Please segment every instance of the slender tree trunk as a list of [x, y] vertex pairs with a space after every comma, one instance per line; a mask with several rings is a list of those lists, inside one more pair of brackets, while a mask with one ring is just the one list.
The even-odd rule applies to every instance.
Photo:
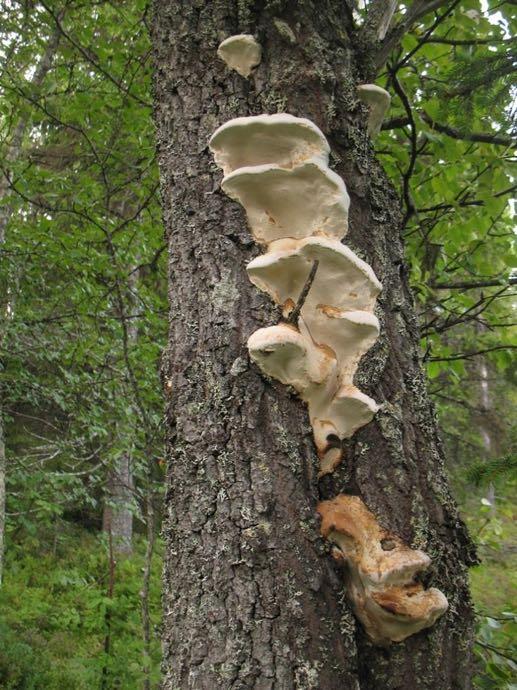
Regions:
[[[497, 454], [497, 442], [498, 432], [493, 412], [493, 404], [490, 389], [490, 380], [488, 363], [485, 357], [479, 357], [474, 365], [479, 379], [479, 401], [480, 413], [477, 417], [487, 462]], [[492, 518], [496, 513], [496, 505], [495, 486], [491, 481], [487, 489], [486, 499], [490, 502]], [[487, 328], [483, 325], [478, 323], [476, 330], [481, 333]]]
[[140, 594], [141, 598], [142, 636], [143, 642], [143, 690], [151, 690], [151, 622], [149, 606], [150, 590], [152, 567], [155, 539], [155, 522], [151, 472], [150, 467], [147, 473], [146, 522], [147, 541], [143, 576], [142, 589]]
[[104, 506], [103, 515], [103, 531], [109, 533], [112, 541], [112, 547], [115, 554], [120, 555], [131, 554], [132, 548], [133, 517], [131, 506], [133, 499], [133, 491], [130, 452], [125, 452], [118, 457], [109, 471], [107, 483], [107, 501]]
[[[117, 458], [108, 472], [107, 483], [107, 501], [104, 506], [103, 513], [103, 530], [110, 533], [115, 554], [120, 555], [126, 555], [132, 553], [133, 525], [133, 511], [131, 507], [134, 502], [134, 489], [131, 450], [129, 449]], [[133, 381], [129, 369], [131, 365], [129, 361], [130, 349], [135, 347], [138, 337], [138, 329], [136, 315], [137, 305], [138, 271], [132, 267], [129, 273], [127, 288], [127, 311], [123, 303], [124, 295], [118, 292], [119, 314], [123, 330], [124, 354], [130, 393], [134, 392], [132, 386]]]
[[[16, 123], [8, 146], [3, 156], [2, 165], [3, 170], [0, 176], [0, 258], [6, 241], [6, 232], [14, 209], [8, 200], [11, 193], [9, 176], [11, 172], [10, 166], [18, 161], [22, 154], [23, 142], [28, 125], [27, 117], [20, 117]], [[3, 391], [0, 384], [0, 585], [2, 581], [4, 557], [6, 516], [6, 485], [7, 459], [5, 445], [5, 429], [3, 413], [4, 401]], [[41, 86], [50, 69], [59, 44], [60, 34], [56, 29], [50, 36], [45, 50], [36, 66], [30, 85], [31, 90], [37, 89]], [[7, 338], [8, 324], [13, 315], [14, 305], [14, 297], [9, 294], [8, 273], [4, 267], [4, 277], [2, 281], [5, 292], [5, 300], [0, 298], [0, 346], [2, 346]], [[0, 372], [2, 367], [0, 361]]]
[[0, 584], [1, 586], [3, 575], [4, 548], [5, 536], [6, 496], [6, 463], [5, 444], [3, 418], [1, 407], [0, 410]]
[[[162, 367], [167, 398], [168, 490], [166, 494], [164, 596], [164, 690], [269, 689], [446, 689], [470, 687], [473, 620], [468, 591], [466, 567], [472, 557], [472, 547], [448, 488], [434, 414], [419, 361], [418, 328], [408, 283], [400, 232], [399, 201], [375, 158], [365, 127], [365, 112], [355, 99], [355, 87], [368, 69], [354, 49], [348, 33], [350, 21], [344, 0], [263, 3], [238, 0], [156, 0], [153, 27], [155, 58], [155, 99], [165, 225], [170, 248], [170, 336]], [[309, 117], [324, 131], [332, 147], [332, 166], [345, 179], [351, 198], [350, 231], [344, 242], [371, 264], [384, 287], [379, 302], [382, 336], [364, 360], [356, 378], [359, 387], [383, 405], [375, 419], [352, 438], [342, 468], [318, 482], [316, 457], [305, 407], [284, 385], [266, 381], [247, 358], [246, 340], [255, 329], [279, 322], [275, 307], [248, 281], [244, 266], [260, 251], [249, 235], [241, 209], [220, 193], [220, 176], [206, 145], [215, 128], [232, 117], [278, 111]], [[318, 500], [341, 492], [359, 494], [383, 524], [431, 555], [433, 562], [432, 582], [449, 597], [450, 611], [431, 629], [385, 649], [373, 646], [352, 616], [343, 596], [342, 580], [320, 539], [315, 507]], [[248, 81], [230, 71], [215, 57], [218, 43], [231, 34], [253, 33], [263, 46], [263, 61]]]

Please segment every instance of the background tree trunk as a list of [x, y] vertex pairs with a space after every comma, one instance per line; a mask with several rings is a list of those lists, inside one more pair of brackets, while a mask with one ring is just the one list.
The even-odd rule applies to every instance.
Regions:
[[[472, 547], [448, 489], [434, 414], [419, 361], [418, 328], [408, 283], [400, 232], [399, 201], [374, 157], [365, 127], [366, 111], [355, 100], [355, 87], [372, 68], [352, 43], [349, 12], [343, 0], [261, 3], [238, 0], [156, 1], [153, 25], [156, 112], [165, 224], [170, 248], [170, 338], [163, 365], [164, 387], [167, 395], [168, 475], [165, 533], [164, 689], [211, 690], [218, 688], [289, 689], [470, 688], [472, 623], [466, 567], [473, 557]], [[341, 470], [317, 483], [317, 463], [305, 406], [283, 385], [265, 380], [247, 358], [246, 339], [257, 328], [279, 322], [278, 310], [246, 279], [245, 264], [260, 252], [247, 231], [243, 211], [219, 190], [221, 176], [206, 145], [215, 128], [232, 117], [279, 111], [309, 117], [325, 132], [332, 147], [331, 165], [344, 179], [351, 197], [350, 230], [345, 243], [371, 264], [384, 287], [377, 312], [383, 329], [375, 347], [364, 359], [356, 378], [359, 387], [383, 405], [373, 422], [354, 435]], [[431, 629], [387, 649], [372, 646], [344, 602], [341, 578], [319, 537], [315, 508], [317, 501], [343, 492], [359, 494], [381, 522], [413, 545], [426, 550], [433, 559], [432, 583], [447, 594], [450, 611]], [[230, 71], [215, 56], [220, 40], [240, 32], [252, 32], [263, 46], [263, 61], [249, 81]]]
[[[115, 555], [126, 555], [132, 553], [133, 543], [133, 506], [135, 502], [134, 491], [134, 480], [132, 462], [132, 448], [129, 447], [126, 452], [122, 453], [108, 470], [107, 479], [107, 500], [104, 505], [103, 512], [103, 531], [111, 533], [112, 547]], [[120, 288], [117, 292], [117, 311], [122, 324], [124, 361], [126, 368], [126, 376], [128, 383], [127, 395], [133, 395], [135, 407], [138, 407], [138, 392], [135, 388], [136, 383], [131, 371], [131, 364], [129, 360], [131, 349], [136, 346], [138, 338], [137, 301], [139, 272], [136, 266], [132, 266], [129, 271], [125, 296]], [[127, 306], [123, 301], [126, 295]], [[126, 438], [132, 438], [130, 432]]]

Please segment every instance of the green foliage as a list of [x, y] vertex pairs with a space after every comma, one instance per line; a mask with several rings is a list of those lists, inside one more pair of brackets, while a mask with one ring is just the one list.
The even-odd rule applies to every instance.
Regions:
[[517, 585], [517, 559], [514, 548], [517, 532], [514, 512], [517, 484], [515, 475], [510, 481], [501, 477], [496, 480], [490, 500], [485, 496], [471, 490], [463, 495], [463, 501], [470, 531], [476, 540], [482, 563], [471, 570], [471, 585], [478, 616], [478, 625], [475, 649], [477, 661], [476, 687], [485, 690], [512, 690], [517, 679], [517, 662], [516, 631], [517, 613], [513, 594]]
[[498, 458], [490, 459], [484, 462], [479, 462], [469, 467], [466, 476], [467, 480], [477, 485], [493, 481], [503, 475], [515, 476], [517, 469], [517, 457], [509, 454]]
[[[9, 206], [9, 220], [1, 266], [1, 282], [7, 286], [3, 307], [7, 314], [0, 330], [3, 343], [2, 405], [7, 425], [7, 452], [10, 459], [8, 511], [21, 516], [9, 524], [9, 529], [30, 528], [35, 518], [48, 522], [68, 511], [84, 510], [98, 514], [103, 505], [107, 474], [123, 453], [130, 455], [136, 484], [132, 510], [139, 516], [149, 478], [159, 483], [162, 477], [155, 461], [161, 456], [161, 401], [158, 367], [166, 330], [164, 258], [153, 128], [149, 110], [150, 90], [149, 37], [144, 23], [146, 5], [135, 2], [89, 6], [77, 3], [38, 5], [28, 14], [14, 2], [9, 9], [4, 38], [4, 70], [0, 78], [0, 93], [5, 113], [5, 152], [12, 143], [10, 123], [26, 125], [21, 148], [9, 167], [10, 194], [0, 201]], [[33, 81], [46, 52], [51, 51], [50, 68], [37, 88]], [[9, 54], [10, 43], [17, 40], [15, 51]]]
[[[9, 549], [5, 582], [0, 593], [0, 606], [3, 612], [0, 632], [2, 643], [0, 650], [0, 687], [11, 690], [88, 690], [93, 687], [101, 687], [101, 678], [105, 675], [108, 688], [140, 689], [143, 682], [143, 648], [141, 628], [140, 595], [145, 545], [136, 540], [136, 551], [130, 559], [119, 561], [116, 566], [113, 598], [108, 597], [109, 562], [105, 540], [91, 535], [79, 528], [72, 529], [58, 522], [54, 532], [40, 533], [34, 538], [27, 538]], [[152, 624], [151, 673], [152, 687], [157, 687], [159, 676], [160, 564], [161, 553], [158, 549], [153, 562], [150, 599]], [[110, 654], [103, 652], [108, 630], [111, 640]]]
[[395, 126], [382, 132], [375, 144], [384, 165], [399, 190], [406, 223], [404, 231], [412, 283], [421, 320], [422, 348], [449, 460], [449, 467], [463, 511], [479, 549], [482, 563], [472, 571], [473, 596], [479, 614], [476, 687], [502, 690], [516, 687], [514, 605], [509, 593], [515, 590], [515, 481], [515, 428], [511, 411], [517, 402], [515, 391], [515, 291], [508, 278], [516, 267], [515, 254], [514, 166], [516, 128], [513, 77], [517, 64], [516, 16], [510, 3], [488, 2], [488, 12], [480, 0], [463, 0], [447, 15], [447, 4], [425, 17], [404, 37], [401, 48], [391, 56], [382, 81], [394, 96], [390, 114]]

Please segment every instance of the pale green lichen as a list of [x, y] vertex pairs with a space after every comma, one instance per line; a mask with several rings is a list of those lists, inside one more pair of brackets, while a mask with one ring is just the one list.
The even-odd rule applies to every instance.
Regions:
[[293, 45], [296, 43], [296, 36], [290, 26], [283, 20], [279, 18], [275, 17], [273, 20], [273, 24], [282, 38], [288, 42]]

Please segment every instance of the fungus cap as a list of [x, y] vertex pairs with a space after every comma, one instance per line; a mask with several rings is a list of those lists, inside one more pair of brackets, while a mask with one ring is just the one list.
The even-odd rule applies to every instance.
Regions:
[[368, 127], [368, 132], [372, 138], [376, 136], [380, 130], [386, 113], [390, 106], [391, 100], [391, 96], [385, 89], [373, 84], [365, 84], [357, 86], [357, 93], [359, 100], [369, 107]]
[[248, 77], [254, 67], [260, 63], [261, 59], [261, 46], [252, 35], [246, 34], [238, 34], [230, 37], [224, 40], [218, 47], [217, 54], [227, 65], [231, 69], [236, 70], [242, 77]]
[[322, 452], [326, 452], [329, 445], [330, 439], [336, 438], [340, 440], [350, 438], [357, 430], [371, 421], [379, 407], [375, 401], [352, 385], [346, 384], [341, 386], [333, 398], [314, 409], [311, 419], [317, 448]]
[[268, 252], [251, 261], [246, 268], [251, 282], [263, 291], [268, 293], [277, 304], [283, 305], [289, 300], [296, 303], [305, 284], [315, 260], [320, 262], [305, 304], [305, 313], [321, 304], [345, 311], [356, 310], [372, 311], [377, 297], [382, 287], [370, 266], [362, 260], [348, 247], [337, 240], [324, 237], [309, 237], [296, 243], [280, 245], [276, 243], [271, 245]]
[[225, 123], [215, 131], [208, 143], [218, 166], [222, 168], [226, 176], [238, 168], [269, 164], [273, 164], [280, 167], [291, 168], [310, 160], [316, 160], [324, 165], [328, 164], [329, 146], [325, 137], [318, 127], [306, 118], [301, 118], [286, 113], [270, 114], [235, 118]]
[[240, 168], [231, 173], [222, 180], [222, 190], [245, 208], [252, 233], [257, 242], [265, 244], [284, 238], [304, 238], [316, 234], [337, 238], [341, 238], [347, 233], [348, 211], [350, 201], [344, 182], [337, 174], [312, 160], [292, 169], [281, 168], [277, 165], [264, 165]]
[[285, 324], [278, 325], [259, 329], [250, 336], [247, 343], [250, 357], [264, 373], [285, 384], [290, 385], [304, 397], [309, 396], [314, 387], [324, 383], [335, 373], [336, 361], [332, 352], [325, 348], [318, 347], [308, 338], [303, 335], [293, 326]]
[[317, 305], [315, 309], [308, 309], [304, 306], [301, 311], [302, 317], [302, 333], [305, 328], [316, 344], [329, 346], [334, 352], [337, 360], [342, 383], [351, 383], [360, 359], [373, 345], [379, 336], [379, 321], [373, 314], [365, 311], [344, 311], [323, 305]]

